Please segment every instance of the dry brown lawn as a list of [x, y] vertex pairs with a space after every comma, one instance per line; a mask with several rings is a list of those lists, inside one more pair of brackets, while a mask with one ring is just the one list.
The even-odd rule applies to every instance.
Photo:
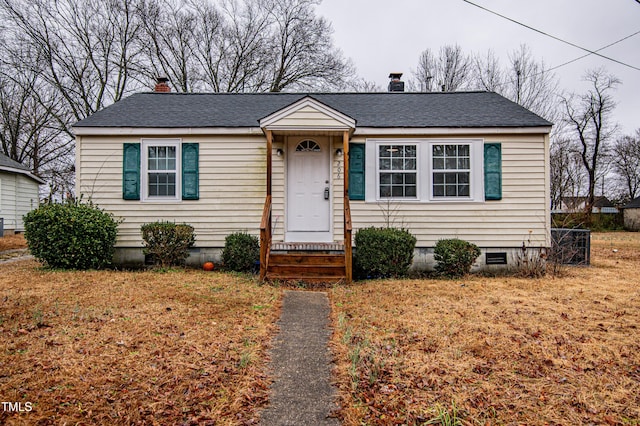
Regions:
[[146, 272], [67, 272], [42, 270], [34, 260], [0, 265], [0, 400], [4, 402], [20, 402], [24, 411], [30, 402], [33, 410], [16, 414], [0, 409], [0, 424], [105, 424], [246, 424], [257, 418], [257, 409], [265, 404], [269, 382], [265, 375], [266, 351], [279, 311], [280, 289], [257, 285], [254, 279], [236, 275], [198, 271]]
[[332, 290], [333, 313], [336, 327], [333, 340], [337, 361], [336, 371], [343, 409], [340, 414], [345, 425], [373, 425], [420, 424], [431, 420], [437, 424], [486, 425], [640, 425], [640, 233], [608, 233], [592, 235], [592, 267], [570, 268], [562, 278], [528, 279], [471, 277], [461, 280], [438, 280], [370, 281]]
[[0, 237], [0, 252], [8, 250], [21, 249], [27, 248], [27, 244], [23, 234], [18, 234], [14, 235], [7, 235], [3, 237]]

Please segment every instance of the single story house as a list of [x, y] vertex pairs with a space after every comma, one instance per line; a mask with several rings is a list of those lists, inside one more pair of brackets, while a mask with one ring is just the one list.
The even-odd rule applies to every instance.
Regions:
[[627, 204], [622, 207], [623, 211], [624, 225], [625, 229], [632, 231], [640, 231], [640, 197], [637, 197]]
[[30, 211], [38, 207], [39, 203], [39, 185], [46, 183], [37, 176], [31, 173], [29, 168], [12, 159], [4, 154], [0, 154], [0, 216], [2, 224], [2, 232], [11, 234], [24, 231], [23, 216]]
[[119, 229], [115, 261], [122, 263], [143, 262], [140, 225], [160, 219], [193, 225], [198, 239], [188, 262], [195, 263], [218, 259], [227, 234], [242, 230], [261, 237], [261, 273], [263, 278], [340, 277], [350, 280], [352, 237], [359, 228], [392, 225], [408, 229], [417, 239], [414, 267], [430, 268], [433, 264], [433, 248], [439, 239], [456, 237], [478, 244], [483, 253], [477, 265], [510, 264], [525, 240], [542, 248], [550, 246], [549, 137], [551, 123], [494, 92], [414, 93], [395, 91], [380, 93], [317, 93], [205, 94], [168, 92], [165, 82], [159, 82], [154, 92], [134, 94], [75, 124], [77, 191], [124, 220]]
[[[552, 213], [577, 213], [584, 212], [588, 199], [586, 196], [569, 196], [567, 197], [562, 197], [559, 209], [553, 211]], [[615, 214], [619, 213], [619, 209], [605, 196], [595, 196], [592, 208], [592, 213], [599, 214]]]

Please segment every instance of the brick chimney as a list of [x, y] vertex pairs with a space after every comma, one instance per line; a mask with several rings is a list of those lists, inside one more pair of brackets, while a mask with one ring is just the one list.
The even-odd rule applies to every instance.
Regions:
[[391, 92], [404, 92], [404, 82], [400, 80], [403, 74], [404, 73], [397, 72], [393, 72], [389, 74], [389, 78], [391, 79], [388, 86], [388, 91]]
[[171, 90], [168, 84], [168, 78], [164, 77], [157, 77], [154, 92], [161, 93], [167, 93], [171, 92]]

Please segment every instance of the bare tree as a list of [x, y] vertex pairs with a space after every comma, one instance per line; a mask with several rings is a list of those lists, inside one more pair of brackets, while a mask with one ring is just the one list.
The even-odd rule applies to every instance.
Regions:
[[563, 198], [568, 197], [577, 197], [583, 192], [584, 172], [580, 157], [571, 141], [566, 139], [561, 139], [556, 141], [551, 145], [550, 152], [550, 180], [551, 206], [552, 210], [556, 210], [560, 208]]
[[519, 49], [511, 53], [509, 57], [509, 66], [506, 70], [505, 77], [504, 95], [508, 98], [552, 122], [558, 121], [558, 82], [554, 75], [546, 69], [544, 61], [536, 61], [527, 45], [521, 45]]
[[640, 129], [638, 129], [634, 136], [625, 135], [618, 139], [612, 149], [612, 154], [611, 159], [613, 171], [621, 190], [621, 200], [628, 201], [640, 196]]
[[437, 57], [429, 48], [422, 52], [419, 58], [418, 67], [414, 73], [415, 85], [427, 92], [437, 90], [448, 92], [463, 90], [469, 86], [471, 79], [472, 64], [470, 59], [464, 53], [459, 45], [446, 45], [441, 47]]
[[584, 95], [573, 95], [563, 98], [562, 103], [565, 110], [565, 120], [571, 132], [577, 139], [578, 152], [587, 176], [587, 187], [588, 193], [585, 211], [591, 211], [595, 197], [596, 183], [605, 168], [605, 161], [609, 142], [617, 130], [617, 126], [611, 122], [611, 115], [615, 107], [615, 103], [611, 92], [621, 83], [615, 76], [606, 74], [604, 69], [588, 71], [584, 78], [592, 86]]
[[538, 61], [534, 58], [529, 46], [522, 45], [509, 55], [509, 63], [505, 68], [501, 67], [498, 59], [492, 51], [488, 51], [485, 56], [475, 55], [473, 62], [473, 87], [482, 90], [494, 91], [519, 104], [555, 124], [552, 134], [552, 138], [561, 133], [561, 122], [558, 105], [559, 86], [556, 76], [545, 67], [544, 61]]
[[[34, 0], [27, 2], [12, 0], [0, 0], [0, 15], [10, 24], [13, 31], [11, 38], [17, 49], [26, 49], [37, 54], [43, 60], [42, 79], [59, 93], [65, 109], [75, 120], [79, 120], [116, 101], [137, 88], [132, 78], [132, 69], [136, 67], [137, 52], [135, 43], [139, 29], [135, 21], [134, 0], [121, 1], [115, 0]], [[68, 117], [62, 116], [59, 121], [70, 134]]]
[[474, 55], [472, 63], [473, 63], [473, 71], [474, 85], [479, 89], [499, 93], [503, 93], [505, 84], [504, 72], [501, 67], [500, 61], [492, 50], [488, 50], [484, 56]]
[[271, 68], [271, 79], [269, 91], [278, 92], [285, 90], [292, 90], [339, 87], [349, 78], [352, 71], [350, 63], [344, 59], [341, 52], [333, 46], [332, 37], [333, 31], [329, 22], [325, 18], [315, 16], [314, 7], [319, 4], [320, 0], [268, 0], [267, 2], [273, 21], [270, 50], [273, 54], [265, 65]]
[[199, 23], [195, 15], [184, 3], [173, 0], [149, 0], [142, 3], [138, 9], [139, 18], [145, 32], [145, 38], [149, 43], [141, 43], [145, 54], [144, 73], [150, 82], [157, 76], [167, 77], [175, 90], [183, 92], [191, 92], [198, 83], [197, 67], [194, 50], [199, 41], [195, 33]]

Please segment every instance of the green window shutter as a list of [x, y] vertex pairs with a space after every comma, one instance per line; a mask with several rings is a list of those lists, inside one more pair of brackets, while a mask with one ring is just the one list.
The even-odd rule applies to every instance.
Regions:
[[123, 147], [123, 199], [128, 200], [140, 200], [140, 168], [141, 164], [140, 149], [140, 143], [125, 143]]
[[486, 143], [484, 146], [484, 178], [485, 200], [502, 200], [502, 172], [501, 168], [502, 164], [501, 157], [501, 143]]
[[184, 143], [182, 146], [182, 200], [199, 200], [199, 143]]
[[365, 144], [360, 144], [350, 143], [349, 146], [349, 200], [365, 200]]

